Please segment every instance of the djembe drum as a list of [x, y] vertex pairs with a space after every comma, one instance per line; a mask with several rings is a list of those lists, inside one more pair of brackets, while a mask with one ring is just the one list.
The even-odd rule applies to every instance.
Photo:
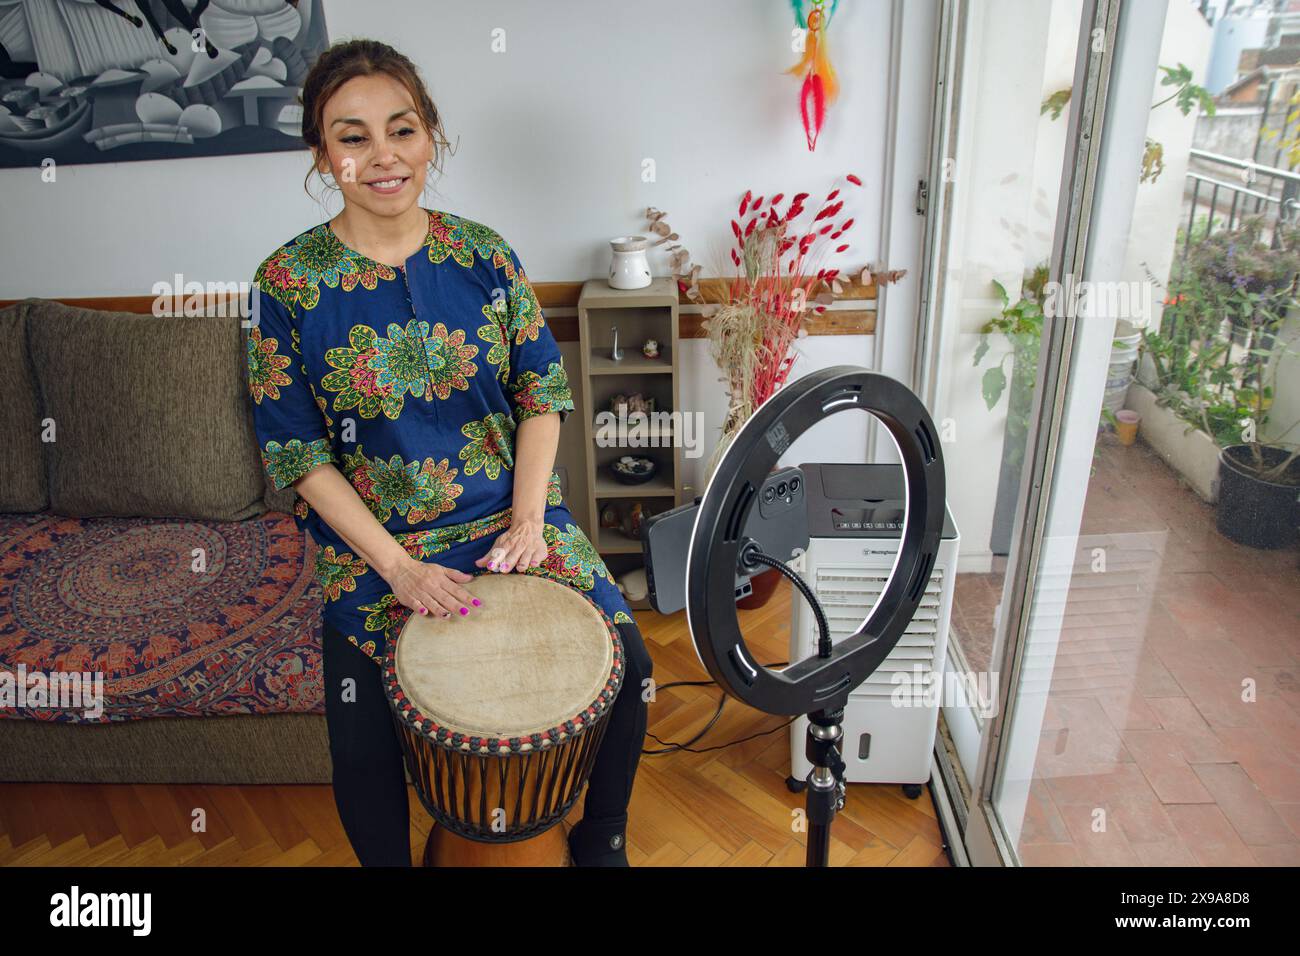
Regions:
[[576, 589], [537, 575], [479, 572], [470, 589], [484, 603], [468, 615], [442, 619], [411, 613], [383, 661], [384, 683], [410, 776], [419, 798], [436, 822], [424, 850], [424, 865], [562, 865], [568, 848], [559, 826], [587, 783], [624, 673], [623, 649], [616, 626], [596, 604]]

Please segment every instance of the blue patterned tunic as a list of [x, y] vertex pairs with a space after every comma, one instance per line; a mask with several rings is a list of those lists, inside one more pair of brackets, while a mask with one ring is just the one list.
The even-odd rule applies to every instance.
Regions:
[[[443, 211], [429, 210], [429, 231], [421, 248], [397, 269], [346, 247], [327, 222], [306, 230], [264, 260], [256, 270], [256, 309], [247, 340], [248, 384], [264, 470], [277, 489], [284, 489], [319, 465], [333, 463], [372, 513], [411, 556], [474, 574], [474, 563], [511, 524], [515, 430], [527, 418], [556, 411], [563, 422], [575, 407], [561, 355], [517, 255], [495, 230]], [[313, 574], [324, 592], [324, 621], [377, 661], [411, 612], [398, 601], [385, 581], [298, 495], [294, 521], [319, 544]], [[561, 499], [558, 476], [552, 471], [547, 490], [543, 532], [549, 553], [543, 565], [523, 571], [561, 581], [584, 592], [614, 623], [633, 622], [629, 609], [605, 565]]]

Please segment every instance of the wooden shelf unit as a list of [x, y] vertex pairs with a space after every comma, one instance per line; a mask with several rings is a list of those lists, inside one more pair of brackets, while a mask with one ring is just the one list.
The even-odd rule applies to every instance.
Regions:
[[[674, 278], [655, 278], [648, 287], [637, 290], [615, 290], [603, 278], [584, 282], [577, 305], [581, 365], [580, 382], [586, 419], [583, 423], [589, 495], [585, 503], [588, 536], [616, 578], [643, 565], [641, 541], [614, 528], [600, 528], [600, 511], [610, 503], [624, 516], [633, 503], [640, 500], [644, 517], [672, 509], [683, 502], [682, 454], [668, 422], [661, 428], [652, 415], [650, 425], [641, 427], [646, 445], [604, 445], [596, 420], [614, 395], [639, 392], [656, 400], [656, 412], [680, 411], [680, 378], [679, 295]], [[643, 455], [656, 461], [656, 476], [641, 485], [623, 484], [610, 474], [608, 464], [625, 454]], [[640, 349], [648, 337], [659, 342], [659, 357], [648, 360]], [[616, 362], [611, 357], [614, 327], [618, 327], [623, 359]], [[627, 601], [634, 610], [650, 610], [647, 600]]]

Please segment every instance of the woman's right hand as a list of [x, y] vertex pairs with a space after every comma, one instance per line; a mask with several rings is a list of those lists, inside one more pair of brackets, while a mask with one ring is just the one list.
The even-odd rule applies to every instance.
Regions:
[[474, 579], [473, 575], [433, 563], [423, 562], [409, 556], [387, 580], [399, 602], [418, 614], [425, 613], [447, 618], [453, 615], [464, 616], [481, 604], [462, 585]]

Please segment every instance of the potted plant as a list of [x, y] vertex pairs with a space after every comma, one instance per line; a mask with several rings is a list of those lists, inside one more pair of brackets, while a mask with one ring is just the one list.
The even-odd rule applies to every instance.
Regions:
[[[994, 336], [1004, 338], [1008, 347], [981, 376], [981, 395], [991, 412], [1006, 393], [1007, 413], [989, 550], [995, 555], [1009, 554], [1017, 498], [1021, 481], [1030, 420], [1033, 411], [1036, 376], [1045, 318], [1069, 307], [1060, 301], [1061, 290], [1048, 291], [1049, 264], [1044, 260], [1023, 278], [1019, 300], [1013, 303], [1004, 285], [992, 279], [1002, 311], [982, 325], [972, 364], [978, 368], [992, 349]], [[1099, 426], [1118, 424], [1114, 413], [1123, 405], [1141, 335], [1126, 319], [1117, 320]]]
[[[1213, 393], [1231, 381], [1231, 369], [1227, 368], [1228, 340], [1221, 334], [1222, 312], [1208, 300], [1211, 294], [1197, 271], [1182, 269], [1169, 285], [1160, 329], [1142, 329], [1138, 379], [1128, 393], [1129, 406], [1143, 414], [1142, 435], [1149, 446], [1156, 450], [1196, 493], [1208, 503], [1217, 503], [1220, 441], [1215, 438], [1215, 428], [1202, 425], [1202, 416], [1192, 409], [1193, 397]], [[1231, 422], [1231, 414], [1210, 406], [1203, 411], [1215, 422]], [[1150, 282], [1159, 287], [1160, 281], [1148, 272]]]
[[1212, 437], [1220, 449], [1216, 525], [1227, 538], [1259, 549], [1294, 546], [1300, 510], [1300, 448], [1286, 441], [1300, 421], [1277, 422], [1274, 410], [1278, 369], [1289, 350], [1283, 330], [1300, 298], [1300, 229], [1279, 225], [1271, 242], [1265, 242], [1263, 218], [1254, 216], [1235, 229], [1213, 234], [1191, 250], [1171, 286], [1161, 332], [1145, 332], [1143, 346], [1155, 370], [1157, 401]]
[[[990, 545], [993, 554], [1009, 554], [1016, 500], [1032, 409], [1037, 366], [1043, 326], [1042, 298], [1048, 275], [1048, 265], [1042, 262], [1023, 280], [1021, 297], [1013, 304], [1004, 286], [996, 280], [992, 281], [1001, 302], [1001, 313], [991, 319], [981, 328], [979, 341], [973, 356], [973, 364], [978, 367], [990, 350], [994, 335], [1003, 336], [1010, 347], [982, 374], [981, 394], [990, 412], [998, 403], [1004, 393], [1008, 395], [1008, 405]], [[1006, 371], [1010, 359], [1010, 374]]]
[[[702, 327], [708, 332], [710, 353], [724, 375], [729, 402], [720, 440], [706, 468], [706, 486], [738, 431], [760, 405], [784, 385], [796, 357], [791, 348], [796, 338], [806, 337], [808, 315], [822, 313], [842, 288], [838, 268], [811, 270], [832, 241], [838, 254], [849, 247], [838, 239], [854, 225], [849, 216], [835, 226], [835, 218], [845, 206], [838, 187], [831, 190], [809, 223], [801, 228], [795, 223], [803, 215], [808, 192], [795, 193], [783, 214], [778, 208], [784, 194], [775, 195], [763, 210], [764, 197], [746, 191], [739, 204], [737, 218], [730, 222], [736, 245], [729, 254], [738, 273], [724, 286], [723, 301], [710, 308]], [[756, 609], [768, 603], [781, 577], [770, 569], [750, 578], [752, 593], [737, 603], [740, 609]], [[857, 176], [849, 176], [847, 181], [860, 187]]]
[[[737, 275], [718, 285], [715, 301], [704, 304], [702, 328], [708, 335], [711, 355], [721, 371], [729, 399], [720, 439], [706, 467], [705, 484], [709, 481], [734, 437], [758, 407], [785, 384], [796, 357], [792, 347], [797, 339], [806, 337], [808, 316], [822, 313], [851, 281], [837, 269], [818, 265], [825, 254], [842, 255], [850, 246], [844, 236], [853, 227], [853, 217], [840, 218], [846, 201], [840, 196], [843, 186], [831, 189], [815, 213], [805, 207], [809, 192], [795, 193], [783, 210], [784, 192], [767, 198], [747, 190], [730, 225], [736, 244], [729, 253]], [[677, 245], [667, 247], [680, 290], [692, 301], [706, 303], [698, 284], [699, 266], [691, 266], [686, 250]], [[781, 576], [770, 570], [752, 578], [753, 595], [737, 603], [742, 609], [760, 606], [768, 600]], [[661, 237], [658, 244], [678, 239], [658, 210], [649, 209], [650, 229]], [[861, 284], [897, 281], [905, 272], [863, 269]], [[861, 188], [861, 179], [849, 173], [844, 182]], [[806, 211], [812, 217], [800, 222]]]

